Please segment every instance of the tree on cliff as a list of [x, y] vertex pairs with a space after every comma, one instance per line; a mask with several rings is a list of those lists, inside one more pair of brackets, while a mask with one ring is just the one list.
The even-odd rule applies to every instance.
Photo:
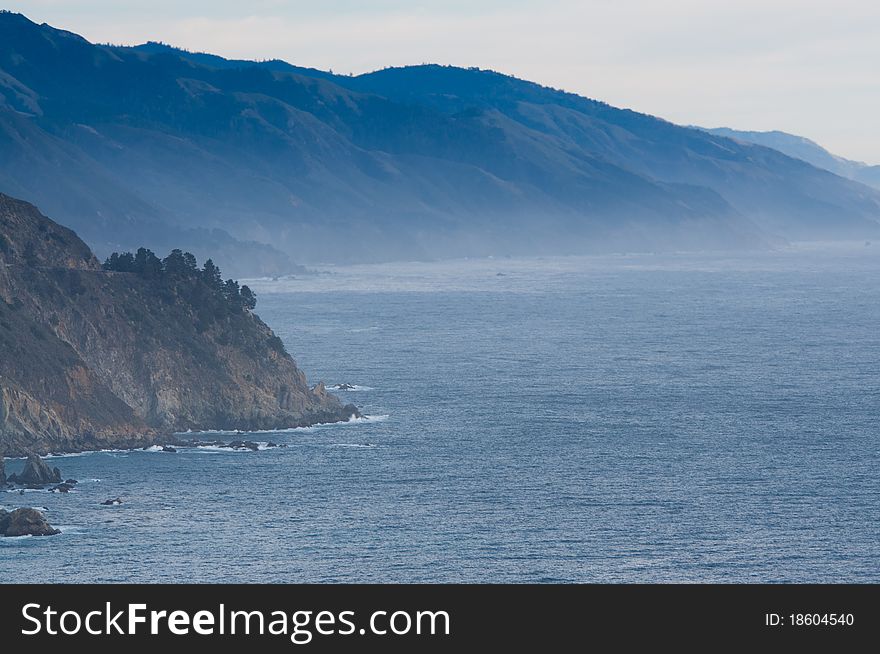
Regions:
[[150, 250], [142, 247], [137, 250], [134, 259], [134, 272], [148, 279], [155, 279], [160, 277], [163, 272], [163, 266], [161, 260]]
[[239, 283], [232, 279], [227, 279], [223, 286], [223, 294], [226, 299], [232, 306], [241, 307], [241, 300]]
[[202, 272], [203, 279], [208, 286], [217, 290], [221, 290], [223, 283], [221, 273], [218, 267], [214, 263], [212, 259], [206, 259]]
[[190, 268], [182, 250], [178, 249], [173, 249], [169, 255], [162, 261], [163, 267], [165, 274], [174, 277], [185, 277], [190, 276], [195, 272], [195, 268]]
[[256, 308], [256, 295], [247, 285], [243, 285], [240, 290], [240, 294], [242, 303], [245, 309], [252, 311]]
[[220, 269], [210, 259], [206, 260], [202, 270], [198, 270], [196, 256], [178, 249], [173, 249], [168, 256], [161, 260], [149, 249], [139, 248], [133, 256], [129, 251], [121, 254], [114, 252], [104, 261], [103, 268], [108, 271], [134, 273], [148, 280], [154, 280], [174, 289], [200, 310], [200, 315], [221, 319], [230, 312], [240, 312], [254, 309], [256, 305], [256, 296], [248, 286], [240, 287], [237, 281], [230, 279], [223, 282]]

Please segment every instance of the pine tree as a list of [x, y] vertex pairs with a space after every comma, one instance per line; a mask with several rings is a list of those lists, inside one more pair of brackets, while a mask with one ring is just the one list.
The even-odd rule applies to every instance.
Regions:
[[213, 262], [212, 259], [207, 259], [203, 267], [202, 274], [203, 281], [211, 288], [218, 291], [221, 291], [223, 287], [223, 283], [220, 270]]
[[256, 295], [247, 285], [243, 285], [240, 290], [241, 302], [244, 308], [250, 311], [254, 311], [257, 300]]
[[174, 277], [184, 277], [187, 273], [187, 265], [182, 250], [178, 249], [173, 249], [169, 255], [163, 260], [164, 272], [168, 275]]
[[196, 258], [193, 254], [189, 252], [185, 252], [183, 255], [184, 263], [188, 272], [191, 276], [197, 272], [197, 262]]
[[240, 308], [241, 304], [240, 290], [238, 282], [232, 279], [227, 279], [223, 286], [223, 294], [229, 304], [235, 308]]

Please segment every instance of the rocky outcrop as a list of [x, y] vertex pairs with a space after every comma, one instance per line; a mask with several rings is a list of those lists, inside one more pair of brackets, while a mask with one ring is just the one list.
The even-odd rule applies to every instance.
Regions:
[[287, 444], [279, 444], [272, 442], [263, 444], [251, 441], [243, 440], [236, 440], [231, 442], [227, 442], [215, 440], [209, 441], [192, 440], [186, 444], [192, 447], [206, 447], [228, 449], [238, 451], [251, 451], [255, 452], [264, 449], [287, 448]]
[[7, 481], [5, 470], [5, 464], [3, 455], [0, 452], [0, 485], [4, 485]]
[[50, 468], [40, 456], [30, 451], [22, 473], [16, 474], [12, 474], [8, 479], [9, 482], [20, 485], [27, 486], [40, 486], [50, 484], [59, 484], [63, 481], [59, 468]]
[[344, 405], [320, 385], [313, 390], [271, 329], [248, 309], [226, 310], [204, 300], [209, 292], [196, 280], [168, 283], [137, 274], [104, 271], [84, 243], [74, 233], [43, 216], [32, 206], [0, 194], [0, 454], [23, 456], [30, 450], [38, 453], [136, 447], [169, 442], [169, 434], [178, 431], [209, 429], [245, 430], [287, 428], [349, 419], [358, 409]]
[[42, 513], [32, 508], [20, 508], [10, 512], [0, 509], [0, 535], [7, 537], [24, 536], [28, 535], [35, 536], [49, 536], [61, 533], [58, 529], [52, 528]]

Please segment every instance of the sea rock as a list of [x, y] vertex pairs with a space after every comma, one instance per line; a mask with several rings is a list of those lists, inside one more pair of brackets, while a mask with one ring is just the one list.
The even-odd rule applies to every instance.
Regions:
[[186, 444], [191, 447], [212, 447], [228, 449], [238, 451], [258, 451], [263, 448], [267, 449], [282, 448], [287, 448], [288, 444], [280, 444], [273, 442], [269, 442], [262, 446], [259, 443], [247, 440], [237, 440], [230, 442], [225, 442], [217, 440], [208, 441], [192, 440]]
[[234, 441], [225, 446], [234, 449], [247, 449], [253, 451], [258, 451], [260, 446], [256, 443], [251, 441]]
[[49, 489], [49, 492], [54, 492], [67, 493], [73, 489], [73, 485], [64, 482]]
[[171, 446], [165, 445], [162, 446], [162, 450], [163, 452], [176, 453], [177, 449]]
[[113, 506], [120, 505], [123, 503], [121, 499], [122, 498], [116, 498], [112, 499], [108, 499], [101, 503], [101, 505], [106, 506]]
[[52, 528], [41, 512], [31, 508], [20, 508], [8, 513], [4, 510], [0, 510], [0, 535], [9, 537], [29, 535], [36, 536], [47, 536], [59, 534], [60, 530]]
[[24, 486], [39, 487], [44, 485], [62, 482], [61, 472], [57, 467], [53, 469], [48, 466], [37, 453], [29, 452], [23, 471], [19, 474], [14, 474], [9, 477], [9, 481]]
[[75, 485], [79, 482], [75, 479], [68, 479], [63, 482], [64, 483], [70, 485]]
[[340, 384], [335, 384], [332, 388], [335, 390], [341, 390], [345, 391], [348, 390], [352, 390], [356, 387], [355, 386], [347, 383], [338, 383]]

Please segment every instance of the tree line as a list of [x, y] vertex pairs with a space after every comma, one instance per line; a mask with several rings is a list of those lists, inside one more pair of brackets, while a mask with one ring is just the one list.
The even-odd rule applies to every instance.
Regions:
[[231, 308], [252, 311], [256, 305], [256, 294], [246, 285], [239, 286], [238, 282], [232, 279], [223, 280], [220, 269], [208, 258], [200, 270], [195, 255], [175, 248], [166, 258], [160, 260], [151, 250], [141, 247], [135, 253], [128, 252], [120, 253], [114, 252], [103, 262], [103, 269], [107, 271], [133, 273], [150, 280], [176, 282], [189, 280], [201, 282], [216, 294], [223, 297]]

